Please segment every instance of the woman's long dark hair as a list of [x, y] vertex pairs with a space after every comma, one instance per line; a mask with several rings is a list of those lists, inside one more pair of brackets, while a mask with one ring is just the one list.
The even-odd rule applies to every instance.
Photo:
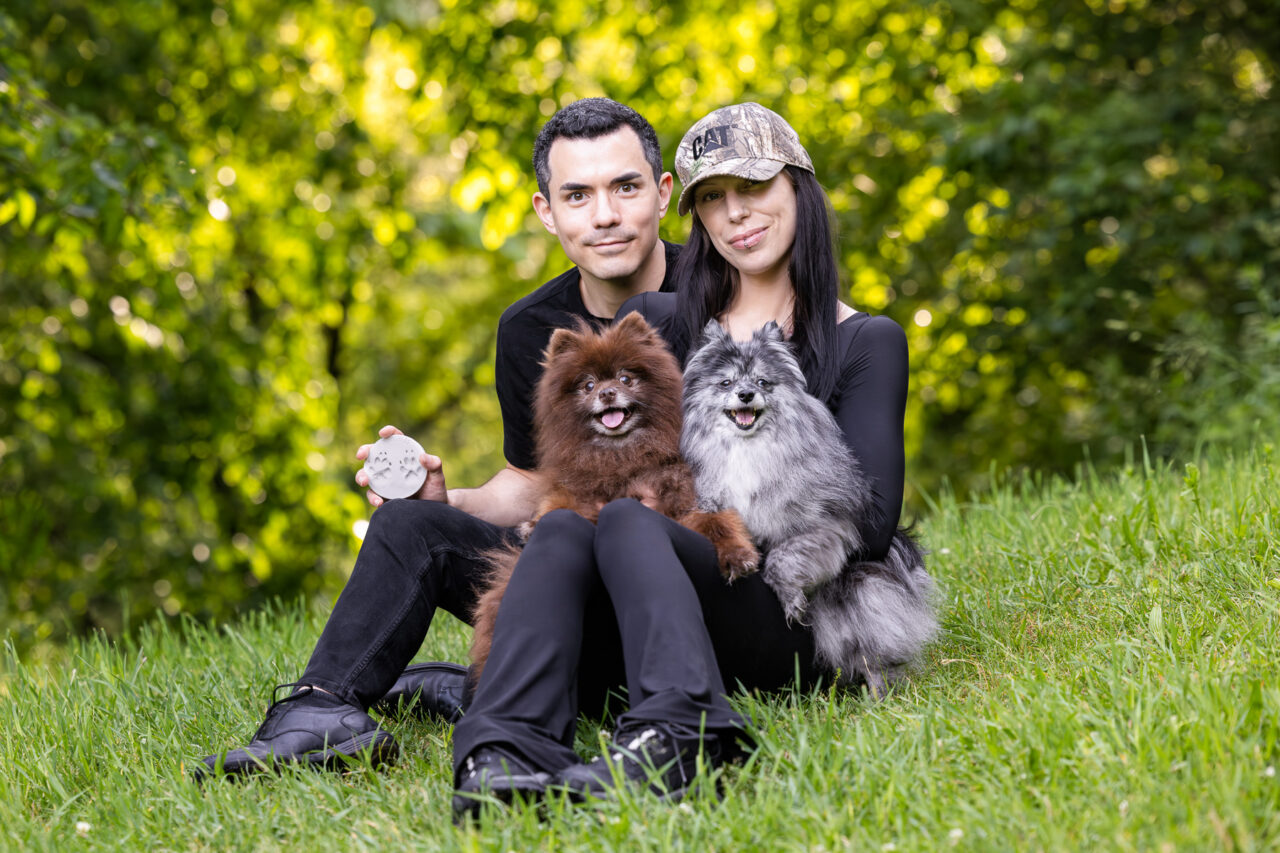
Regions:
[[[795, 236], [788, 268], [794, 292], [792, 345], [806, 379], [808, 392], [825, 403], [830, 401], [838, 376], [836, 325], [839, 282], [836, 265], [834, 229], [828, 199], [812, 173], [789, 164], [783, 168], [795, 189], [797, 206]], [[675, 321], [670, 332], [673, 350], [687, 354], [694, 347], [706, 322], [721, 315], [736, 295], [737, 284], [730, 267], [715, 248], [695, 211], [691, 236], [680, 254], [672, 274], [678, 288]]]

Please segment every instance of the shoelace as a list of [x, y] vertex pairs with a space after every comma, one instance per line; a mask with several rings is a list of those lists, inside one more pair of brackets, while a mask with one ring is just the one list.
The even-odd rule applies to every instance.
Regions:
[[[271, 721], [276, 709], [285, 704], [313, 694], [316, 690], [311, 686], [298, 682], [278, 684], [272, 691], [272, 702], [265, 713], [263, 722], [253, 736], [253, 740], [258, 740]], [[275, 698], [281, 689], [294, 688], [294, 692], [280, 699]]]
[[500, 773], [506, 775], [522, 775], [535, 773], [522, 762], [507, 754], [494, 748], [477, 750], [478, 754], [468, 755], [461, 770], [458, 781], [475, 778], [480, 772], [486, 769], [496, 769]]
[[[617, 731], [614, 736], [610, 755], [615, 762], [622, 762], [624, 758], [639, 764], [642, 769], [668, 772], [673, 766], [678, 772], [682, 783], [688, 784], [689, 779], [684, 760], [686, 755], [701, 752], [713, 761], [719, 756], [720, 748], [719, 738], [710, 734], [687, 746], [671, 731], [649, 724], [638, 725]], [[648, 747], [651, 742], [654, 748], [652, 753]], [[593, 761], [600, 761], [603, 756], [597, 756]]]
[[657, 746], [659, 750], [668, 745], [670, 739], [653, 727], [645, 727], [636, 734], [636, 730], [620, 731], [615, 735], [613, 744], [615, 748], [611, 753], [613, 760], [618, 763], [623, 760], [624, 756], [640, 762], [652, 761], [652, 757], [645, 747], [648, 742], [654, 739], [658, 739]]

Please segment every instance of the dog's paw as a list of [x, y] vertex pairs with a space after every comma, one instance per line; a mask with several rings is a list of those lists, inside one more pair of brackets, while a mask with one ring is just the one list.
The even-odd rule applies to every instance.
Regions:
[[791, 598], [782, 602], [783, 608], [788, 624], [808, 625], [806, 618], [808, 600], [802, 593], [798, 592]]
[[872, 699], [878, 702], [883, 700], [888, 695], [889, 684], [885, 677], [879, 670], [873, 668], [869, 668], [863, 673], [864, 685], [865, 689]]
[[808, 598], [801, 587], [778, 582], [768, 571], [765, 578], [779, 602], [782, 608], [788, 624], [796, 624], [807, 625], [805, 618], [807, 612]]
[[759, 555], [754, 545], [748, 544], [722, 547], [718, 553], [721, 573], [727, 581], [731, 582], [754, 573], [758, 570], [760, 562]]
[[516, 526], [515, 530], [518, 540], [522, 543], [527, 543], [535, 527], [535, 522], [531, 521], [526, 521]]

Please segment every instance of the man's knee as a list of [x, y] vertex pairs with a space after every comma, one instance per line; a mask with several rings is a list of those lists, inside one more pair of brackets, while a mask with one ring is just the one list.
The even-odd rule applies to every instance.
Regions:
[[466, 522], [470, 520], [462, 511], [441, 502], [422, 500], [399, 499], [386, 501], [374, 512], [364, 539], [365, 544], [378, 543], [398, 551], [404, 548], [417, 549], [464, 538]]

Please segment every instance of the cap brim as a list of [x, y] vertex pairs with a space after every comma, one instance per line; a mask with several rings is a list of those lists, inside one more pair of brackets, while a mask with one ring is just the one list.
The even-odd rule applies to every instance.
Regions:
[[787, 164], [781, 161], [755, 157], [730, 159], [709, 167], [694, 180], [683, 188], [677, 204], [677, 211], [680, 216], [686, 215], [692, 207], [692, 200], [691, 190], [706, 179], [719, 176], [730, 176], [755, 181], [763, 181], [775, 177]]

